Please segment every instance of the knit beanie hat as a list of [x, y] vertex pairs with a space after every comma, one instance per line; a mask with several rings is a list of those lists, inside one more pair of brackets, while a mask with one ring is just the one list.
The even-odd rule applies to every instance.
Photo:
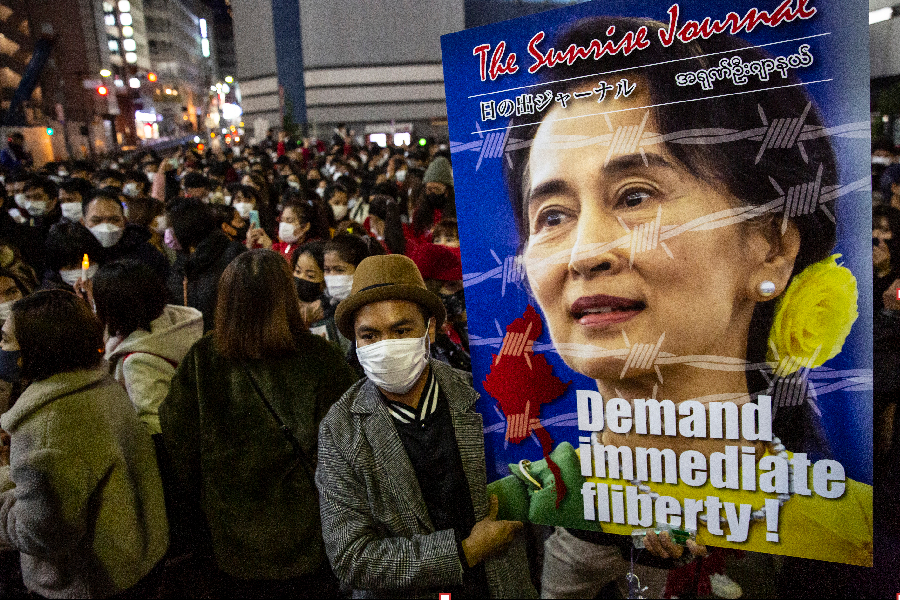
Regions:
[[423, 180], [424, 183], [435, 182], [441, 183], [449, 187], [453, 187], [453, 176], [450, 162], [445, 157], [439, 156], [432, 161], [425, 172]]

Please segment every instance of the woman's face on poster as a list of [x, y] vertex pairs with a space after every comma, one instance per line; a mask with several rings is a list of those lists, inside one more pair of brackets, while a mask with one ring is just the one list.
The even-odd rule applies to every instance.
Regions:
[[[535, 134], [524, 185], [530, 237], [523, 253], [529, 283], [545, 316], [554, 343], [570, 367], [595, 379], [620, 379], [623, 365], [622, 357], [596, 356], [599, 350], [623, 350], [635, 344], [656, 344], [665, 336], [660, 350], [679, 356], [694, 355], [745, 356], [750, 317], [757, 299], [754, 291], [761, 280], [759, 268], [771, 247], [761, 229], [740, 224], [682, 233], [657, 244], [644, 230], [659, 225], [661, 232], [702, 217], [741, 206], [720, 184], [688, 171], [669, 154], [663, 143], [639, 147], [636, 141], [641, 132], [659, 132], [650, 100], [640, 79], [632, 96], [601, 104], [591, 100], [571, 100], [567, 108], [554, 106]], [[632, 247], [632, 233], [647, 243]], [[609, 143], [630, 136], [634, 144]], [[572, 353], [570, 344], [582, 346], [580, 356]], [[593, 138], [594, 142], [583, 146], [573, 141]], [[642, 374], [656, 377], [651, 368]]]

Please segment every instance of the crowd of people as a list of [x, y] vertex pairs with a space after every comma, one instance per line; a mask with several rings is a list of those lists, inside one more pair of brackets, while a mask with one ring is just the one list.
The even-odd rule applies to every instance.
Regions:
[[[256, 146], [136, 152], [113, 159], [33, 164], [19, 137], [12, 136], [0, 159], [0, 427], [0, 595], [31, 597], [246, 597], [427, 596], [446, 591], [461, 597], [525, 597], [538, 595], [535, 543], [519, 521], [498, 520], [497, 498], [486, 493], [482, 424], [474, 404], [452, 170], [447, 146], [389, 147], [358, 143], [341, 128], [330, 141], [268, 137]], [[900, 345], [900, 159], [880, 150], [873, 153], [873, 256], [875, 301], [876, 457], [882, 466], [896, 462], [897, 349]], [[650, 535], [650, 579], [706, 553], [706, 548]], [[603, 593], [617, 594], [619, 580]]]
[[181, 146], [162, 153], [142, 151], [96, 161], [80, 160], [34, 165], [19, 135], [11, 135], [0, 159], [0, 321], [0, 400], [4, 444], [0, 472], [0, 594], [52, 597], [140, 597], [191, 594], [327, 596], [341, 593], [325, 553], [315, 480], [319, 425], [333, 404], [367, 371], [357, 354], [358, 337], [335, 322], [336, 309], [352, 294], [357, 269], [369, 257], [406, 254], [426, 295], [443, 308], [428, 347], [429, 358], [468, 372], [470, 366], [451, 167], [446, 145], [406, 148], [356, 143], [343, 131], [330, 142], [267, 138], [259, 145], [199, 151]]

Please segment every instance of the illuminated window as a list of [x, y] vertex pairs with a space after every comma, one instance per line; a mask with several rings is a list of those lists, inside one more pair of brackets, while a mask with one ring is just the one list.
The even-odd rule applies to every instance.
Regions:
[[113, 14], [106, 14], [105, 17], [105, 24], [108, 26], [114, 26], [116, 23], [115, 15]]
[[122, 27], [122, 35], [127, 38], [131, 38], [134, 34], [134, 29], [130, 26], [126, 26]]
[[118, 40], [114, 40], [110, 39], [112, 40], [108, 40], [108, 47], [110, 52], [114, 53], [118, 53], [119, 49], [119, 45], [117, 41]]
[[132, 52], [136, 51], [136, 40], [128, 38], [130, 39], [124, 39], [122, 44], [125, 51]]
[[133, 64], [137, 62], [137, 54], [133, 52], [127, 52], [125, 55], [125, 59], [127, 63]]
[[129, 0], [119, 0], [118, 4], [119, 10], [122, 13], [126, 13], [130, 12], [130, 4]]
[[134, 77], [133, 77], [129, 79], [129, 87], [136, 89], [140, 87], [140, 82], [138, 78]]
[[200, 19], [199, 22], [201, 37], [203, 38], [207, 38], [208, 36], [207, 27], [207, 23], [205, 19]]
[[210, 57], [210, 46], [208, 38], [202, 38], [201, 43], [202, 55], [205, 57]]
[[129, 26], [133, 24], [132, 14], [128, 13], [121, 13], [119, 19], [121, 24]]
[[110, 13], [114, 12], [115, 9], [113, 4], [109, 2], [103, 2], [103, 9], [104, 13]]

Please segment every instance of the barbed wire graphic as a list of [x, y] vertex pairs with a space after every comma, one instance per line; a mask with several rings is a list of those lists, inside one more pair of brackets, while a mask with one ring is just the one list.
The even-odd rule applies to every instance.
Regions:
[[[801, 358], [776, 356], [776, 360], [754, 363], [741, 358], [711, 355], [691, 355], [679, 356], [662, 350], [665, 333], [656, 342], [632, 344], [622, 331], [627, 348], [607, 349], [588, 344], [565, 343], [559, 344], [533, 344], [526, 352], [554, 352], [562, 357], [581, 358], [610, 358], [623, 360], [623, 368], [619, 378], [624, 378], [629, 369], [655, 370], [662, 384], [663, 380], [660, 367], [679, 365], [714, 371], [757, 371], [763, 374], [772, 389], [779, 384], [778, 397], [784, 397], [782, 405], [786, 405], [801, 392], [790, 389], [792, 379], [818, 380], [817, 391], [820, 395], [840, 390], [853, 391], [871, 391], [873, 387], [873, 369], [836, 370], [826, 367], [811, 368], [817, 356]], [[470, 334], [470, 346], [484, 346], [501, 348], [507, 340], [506, 336], [486, 338]], [[495, 323], [499, 330], [499, 321]]]
[[510, 135], [511, 127], [484, 133], [477, 122], [475, 126], [479, 139], [468, 142], [450, 142], [451, 154], [472, 151], [480, 153], [474, 170], [479, 171], [484, 159], [499, 159], [506, 154], [510, 162], [509, 154], [521, 150], [535, 148], [554, 150], [582, 148], [593, 146], [608, 146], [607, 161], [614, 153], [626, 150], [642, 152], [644, 148], [664, 144], [724, 144], [742, 140], [759, 141], [760, 146], [754, 162], [758, 164], [767, 151], [777, 149], [785, 150], [796, 147], [804, 162], [809, 162], [803, 142], [827, 136], [855, 139], [868, 139], [871, 133], [869, 122], [855, 122], [828, 127], [804, 123], [811, 109], [811, 103], [807, 103], [799, 117], [768, 119], [761, 105], [757, 105], [761, 126], [741, 130], [726, 128], [709, 128], [691, 129], [663, 134], [646, 131], [646, 124], [651, 112], [648, 108], [640, 125], [613, 127], [608, 114], [603, 115], [611, 132], [597, 136], [561, 135], [548, 134], [542, 143], [536, 144], [534, 139], [518, 139]]

